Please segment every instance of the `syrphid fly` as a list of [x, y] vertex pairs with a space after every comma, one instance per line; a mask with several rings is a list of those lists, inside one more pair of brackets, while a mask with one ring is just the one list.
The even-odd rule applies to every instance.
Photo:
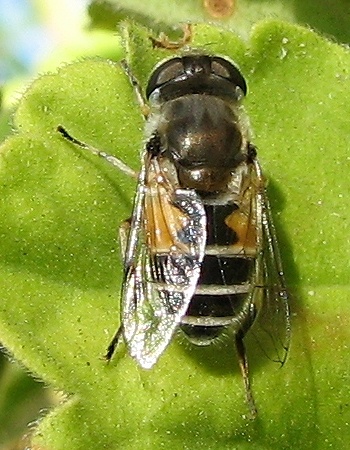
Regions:
[[[127, 65], [123, 65], [133, 85], [146, 120], [146, 143], [141, 154], [141, 166], [131, 219], [122, 224], [120, 233], [124, 262], [124, 276], [121, 305], [121, 324], [108, 348], [106, 359], [111, 358], [121, 337], [126, 343], [130, 354], [144, 368], [151, 368], [166, 349], [176, 329], [180, 329], [193, 344], [203, 346], [213, 343], [225, 330], [230, 332], [236, 348], [245, 386], [247, 400], [252, 416], [256, 416], [256, 408], [251, 391], [244, 337], [256, 320], [261, 324], [253, 332], [259, 345], [265, 346], [268, 339], [276, 359], [283, 364], [287, 355], [290, 331], [288, 297], [269, 204], [255, 146], [251, 143], [248, 122], [242, 109], [241, 101], [247, 93], [246, 81], [237, 66], [226, 57], [197, 53], [187, 53], [164, 61], [153, 70], [144, 93]], [[120, 169], [132, 174], [132, 170], [116, 157], [103, 153], [71, 137], [62, 126], [57, 129], [68, 140], [101, 156]]]

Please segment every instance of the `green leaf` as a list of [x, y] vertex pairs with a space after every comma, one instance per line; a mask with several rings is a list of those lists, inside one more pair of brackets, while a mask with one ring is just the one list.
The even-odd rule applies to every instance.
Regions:
[[[23, 434], [28, 432], [28, 423], [37, 420], [38, 415], [43, 408], [48, 408], [54, 404], [53, 399], [52, 392], [40, 382], [35, 380], [13, 361], [9, 361], [1, 351], [0, 356], [0, 448], [6, 450], [8, 447], [4, 445], [12, 442], [19, 437], [23, 438]], [[22, 440], [22, 448], [24, 444]]]
[[[0, 339], [33, 373], [67, 394], [69, 400], [46, 417], [37, 429], [35, 443], [49, 449], [203, 449], [278, 449], [345, 448], [349, 438], [349, 406], [347, 402], [349, 362], [347, 347], [349, 336], [349, 248], [346, 244], [349, 229], [347, 193], [349, 189], [348, 139], [350, 128], [349, 51], [325, 40], [309, 30], [276, 22], [259, 24], [252, 34], [249, 47], [229, 32], [203, 25], [195, 28], [194, 46], [204, 48], [207, 52], [227, 55], [239, 64], [248, 81], [249, 89], [246, 105], [256, 137], [260, 159], [270, 184], [270, 193], [288, 281], [292, 291], [293, 337], [289, 359], [283, 369], [265, 358], [253, 339], [248, 336], [247, 343], [254, 392], [259, 412], [258, 420], [248, 421], [242, 382], [230, 338], [210, 348], [195, 348], [178, 335], [153, 370], [141, 370], [121, 346], [108, 367], [100, 358], [118, 323], [118, 302], [122, 269], [116, 239], [118, 224], [130, 214], [135, 183], [103, 161], [65, 141], [56, 131], [57, 124], [63, 125], [74, 137], [120, 157], [134, 168], [139, 166], [139, 153], [143, 140], [141, 115], [129, 82], [119, 65], [99, 60], [77, 62], [36, 80], [21, 101], [15, 117], [18, 133], [7, 140], [1, 149], [0, 198], [1, 217], [1, 276]], [[172, 55], [169, 51], [152, 49], [147, 30], [131, 24], [122, 30], [133, 72], [144, 86], [155, 62]]]
[[172, 33], [172, 28], [182, 23], [215, 23], [238, 34], [242, 37], [248, 39], [252, 25], [262, 20], [271, 19], [278, 19], [311, 27], [346, 44], [350, 42], [350, 5], [348, 0], [333, 0], [330, 4], [329, 0], [319, 0], [315, 2], [306, 1], [274, 0], [267, 1], [255, 0], [179, 0], [175, 2], [158, 0], [150, 0], [144, 3], [137, 0], [92, 0], [89, 7], [89, 15], [91, 19], [91, 27], [115, 30], [116, 25], [119, 21], [131, 18], [156, 31], [164, 31]]
[[0, 93], [0, 142], [2, 142], [6, 136], [10, 133], [9, 118], [9, 112], [5, 110], [4, 106], [3, 105], [3, 91], [1, 88]]

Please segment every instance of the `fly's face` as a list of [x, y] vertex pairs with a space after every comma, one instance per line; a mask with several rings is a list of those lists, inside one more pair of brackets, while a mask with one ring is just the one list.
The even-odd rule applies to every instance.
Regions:
[[[148, 139], [143, 151], [132, 217], [121, 225], [121, 238], [124, 260], [121, 324], [108, 349], [106, 359], [112, 357], [119, 339], [123, 336], [130, 353], [143, 368], [150, 368], [155, 364], [168, 345], [176, 329], [180, 328], [195, 345], [208, 345], [225, 330], [230, 330], [234, 341], [245, 386], [247, 400], [252, 416], [256, 415], [248, 374], [248, 365], [243, 339], [255, 321], [261, 325], [251, 330], [267, 355], [283, 364], [287, 354], [290, 332], [288, 298], [276, 237], [262, 175], [242, 112], [241, 102], [247, 91], [246, 82], [237, 67], [225, 58], [199, 54], [173, 58], [156, 67], [146, 88], [146, 99], [127, 65], [123, 65], [135, 89], [145, 115]], [[93, 151], [126, 173], [132, 172], [124, 163], [115, 157], [97, 151], [71, 137], [63, 128], [59, 127], [61, 134], [72, 142]]]

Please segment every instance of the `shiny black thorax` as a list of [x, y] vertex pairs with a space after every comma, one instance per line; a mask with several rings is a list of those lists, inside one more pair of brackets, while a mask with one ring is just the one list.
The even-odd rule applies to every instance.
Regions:
[[238, 120], [233, 111], [225, 101], [212, 95], [190, 94], [168, 102], [162, 106], [161, 120], [158, 129], [161, 139], [162, 148], [166, 149], [166, 155], [174, 164], [177, 170], [179, 182], [182, 187], [195, 189], [201, 192], [212, 192], [224, 190], [230, 177], [231, 172], [241, 160], [242, 137], [238, 124]]
[[[214, 205], [205, 200], [209, 198], [218, 197], [227, 190], [232, 173], [236, 167], [247, 159], [248, 144], [242, 133], [238, 115], [238, 109], [240, 100], [247, 90], [244, 78], [233, 64], [223, 58], [199, 55], [171, 59], [157, 68], [151, 78], [145, 94], [158, 110], [158, 120], [148, 148], [153, 157], [167, 158], [175, 166], [179, 187], [184, 188], [195, 189], [203, 200], [207, 218], [207, 246], [226, 247], [234, 244], [236, 239], [235, 232], [226, 225], [225, 220], [238, 206], [224, 199], [221, 205], [219, 199]], [[205, 345], [220, 334], [224, 327], [216, 324], [215, 318], [232, 317], [239, 315], [243, 308], [247, 295], [243, 293], [223, 294], [218, 291], [217, 295], [196, 292], [191, 300], [186, 316], [201, 318], [213, 318], [212, 323], [184, 324], [179, 325], [192, 342]], [[254, 259], [233, 255], [205, 254], [198, 286], [209, 286], [240, 285], [248, 282], [254, 267]], [[158, 255], [155, 262], [159, 268], [162, 263], [162, 256]]]

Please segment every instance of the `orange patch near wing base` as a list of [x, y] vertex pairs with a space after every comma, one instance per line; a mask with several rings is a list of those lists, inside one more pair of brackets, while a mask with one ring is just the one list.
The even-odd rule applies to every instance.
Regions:
[[255, 223], [251, 216], [247, 215], [239, 209], [228, 216], [225, 220], [226, 225], [230, 228], [236, 233], [238, 240], [234, 245], [238, 247], [242, 247], [242, 250], [247, 253], [256, 253], [257, 241], [257, 232]]
[[174, 247], [185, 247], [177, 238], [179, 232], [186, 227], [187, 219], [185, 215], [175, 206], [171, 204], [168, 197], [165, 189], [160, 189], [158, 186], [158, 190], [152, 190], [146, 195], [145, 208], [146, 232], [148, 243], [153, 254], [169, 253]]

